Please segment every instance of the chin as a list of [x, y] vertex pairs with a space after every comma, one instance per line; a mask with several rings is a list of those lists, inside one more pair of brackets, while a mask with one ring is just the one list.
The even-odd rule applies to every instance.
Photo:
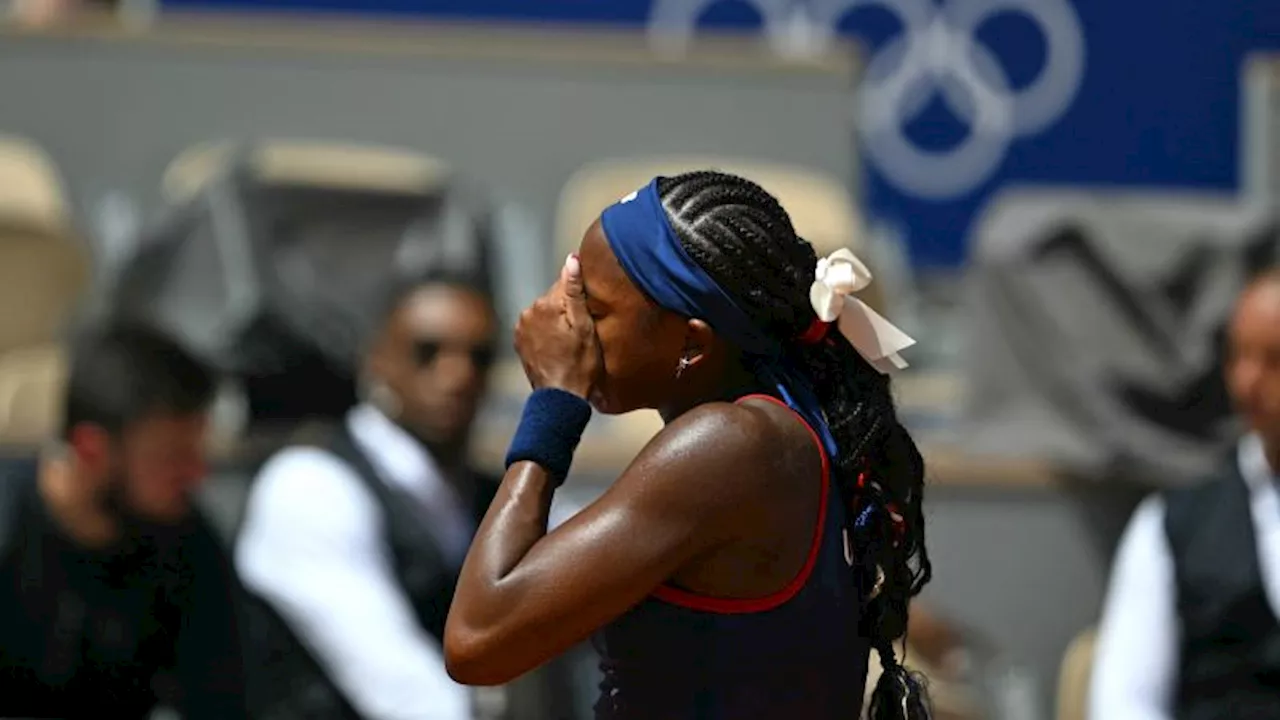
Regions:
[[627, 414], [645, 407], [625, 402], [614, 395], [593, 389], [587, 399], [595, 411], [601, 414], [613, 416]]
[[433, 446], [446, 446], [465, 441], [466, 433], [451, 423], [423, 423], [407, 424], [401, 425], [410, 435], [423, 444]]
[[586, 399], [595, 411], [601, 414], [610, 415], [618, 414], [613, 408], [614, 404], [610, 398], [600, 390], [593, 388]]
[[181, 507], [177, 507], [158, 512], [140, 513], [135, 513], [139, 519], [148, 524], [153, 526], [165, 528], [180, 526], [192, 515], [192, 507], [188, 504]]

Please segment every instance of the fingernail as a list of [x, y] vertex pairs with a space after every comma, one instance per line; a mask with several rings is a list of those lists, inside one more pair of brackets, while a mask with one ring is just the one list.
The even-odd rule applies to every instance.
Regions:
[[571, 254], [566, 258], [565, 267], [571, 274], [577, 274], [580, 270], [580, 262], [578, 256], [575, 254]]

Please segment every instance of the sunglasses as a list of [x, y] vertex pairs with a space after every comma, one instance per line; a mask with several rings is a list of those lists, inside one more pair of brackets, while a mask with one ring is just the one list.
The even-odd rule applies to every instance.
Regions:
[[474, 345], [430, 339], [414, 340], [413, 355], [418, 368], [425, 368], [433, 364], [442, 352], [449, 351], [465, 353], [475, 368], [482, 371], [488, 369], [494, 364], [496, 353], [494, 347], [488, 344]]

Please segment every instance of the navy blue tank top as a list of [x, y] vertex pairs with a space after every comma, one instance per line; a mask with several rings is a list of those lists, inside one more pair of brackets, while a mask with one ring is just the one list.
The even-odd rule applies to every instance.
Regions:
[[[859, 632], [861, 601], [845, 554], [845, 507], [830, 482], [830, 460], [815, 432], [807, 424], [822, 455], [821, 499], [809, 556], [801, 571], [785, 588], [767, 597], [752, 599], [711, 598], [666, 586], [597, 633], [594, 639], [604, 677], [595, 710], [596, 720], [853, 720], [860, 717], [870, 644]], [[786, 405], [770, 396], [755, 395], [740, 399], [759, 398]]]

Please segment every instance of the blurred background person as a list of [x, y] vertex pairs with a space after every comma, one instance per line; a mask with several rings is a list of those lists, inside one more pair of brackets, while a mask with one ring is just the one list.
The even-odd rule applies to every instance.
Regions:
[[395, 291], [362, 365], [363, 401], [326, 440], [286, 447], [266, 462], [252, 484], [235, 562], [249, 590], [264, 603], [250, 653], [262, 670], [253, 680], [255, 710], [267, 717], [461, 720], [472, 716], [469, 691], [453, 682], [445, 672], [440, 644], [457, 574], [478, 523], [495, 494], [498, 481], [468, 466], [469, 435], [495, 354], [496, 318], [490, 299], [469, 276], [444, 272], [408, 283]]
[[214, 390], [214, 374], [173, 341], [143, 327], [91, 327], [74, 340], [60, 436], [56, 447], [36, 460], [6, 460], [0, 479], [0, 713], [9, 716], [146, 718], [158, 704], [178, 710], [184, 718], [245, 718], [239, 631], [234, 608], [236, 581], [217, 537], [193, 506], [193, 494], [204, 479], [207, 412]]
[[1202, 484], [1152, 496], [1139, 506], [1120, 544], [1100, 627], [1090, 702], [1091, 720], [1255, 719], [1280, 717], [1280, 396], [1280, 268], [1256, 279], [1241, 295], [1229, 328], [1226, 376], [1228, 388], [1250, 431], [1221, 463], [1220, 470]]

